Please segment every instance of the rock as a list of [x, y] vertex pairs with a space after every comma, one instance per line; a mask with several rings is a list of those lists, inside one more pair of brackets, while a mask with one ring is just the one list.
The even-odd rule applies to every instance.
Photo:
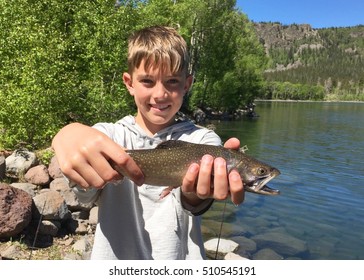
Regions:
[[206, 252], [206, 255], [211, 258], [215, 258], [217, 246], [219, 242], [218, 253], [218, 258], [223, 258], [226, 254], [230, 252], [234, 252], [239, 248], [239, 244], [231, 240], [224, 239], [220, 239], [220, 242], [218, 238], [214, 238], [209, 240], [204, 243], [204, 247]]
[[6, 158], [6, 174], [8, 177], [15, 178], [19, 178], [19, 176], [24, 175], [32, 166], [36, 165], [37, 161], [37, 159], [35, 153], [27, 151], [28, 150], [15, 150], [10, 156]]
[[256, 252], [257, 248], [256, 242], [250, 239], [243, 236], [234, 236], [236, 237], [232, 237], [231, 239], [239, 244], [239, 251], [241, 250], [245, 252], [250, 253]]
[[44, 219], [49, 220], [58, 220], [67, 219], [71, 216], [65, 201], [63, 197], [56, 191], [49, 191], [40, 193], [33, 198], [33, 200], [38, 211], [37, 215], [42, 214]]
[[48, 168], [49, 175], [54, 179], [58, 178], [62, 178], [63, 176], [63, 175], [59, 167], [58, 161], [55, 155], [54, 157], [52, 157], [51, 161]]
[[91, 249], [91, 244], [87, 238], [88, 237], [84, 237], [74, 243], [73, 247], [72, 245], [73, 250], [80, 252], [82, 254]]
[[303, 253], [307, 251], [307, 244], [303, 241], [285, 233], [277, 231], [273, 231], [251, 237], [257, 243], [258, 247], [263, 248], [268, 247], [272, 249], [280, 254], [287, 256], [294, 256]]
[[73, 211], [84, 210], [89, 210], [93, 207], [93, 203], [83, 204], [85, 203], [80, 203], [76, 195], [73, 190], [69, 186], [67, 180], [63, 177], [60, 178], [57, 178], [53, 180], [50, 184], [50, 190], [56, 191], [60, 193], [63, 198], [64, 198], [69, 209], [69, 210]]
[[56, 191], [60, 193], [63, 198], [64, 198], [68, 208], [72, 211], [83, 209], [79, 202], [75, 194], [69, 186], [66, 180], [62, 177], [63, 178], [57, 178], [53, 180], [50, 184], [50, 190]]
[[24, 177], [26, 181], [32, 184], [37, 185], [43, 186], [49, 184], [50, 180], [50, 178], [47, 167], [44, 165], [37, 165], [37, 166], [30, 168], [26, 173]]
[[250, 259], [241, 256], [235, 253], [230, 252], [226, 254], [224, 258], [224, 260], [248, 260]]
[[26, 192], [22, 190], [13, 187], [7, 184], [0, 183], [0, 217], [1, 215], [0, 224], [0, 238], [5, 238], [12, 237], [18, 234], [30, 223], [32, 215], [32, 199], [30, 195]]
[[33, 197], [37, 194], [36, 193], [37, 186], [30, 183], [12, 183], [11, 186], [21, 190], [25, 191], [32, 197]]
[[0, 180], [4, 179], [5, 178], [6, 164], [5, 158], [4, 156], [0, 156]]
[[58, 232], [61, 227], [61, 223], [59, 221], [53, 220], [52, 221], [48, 220], [42, 220], [41, 224], [39, 228], [39, 233], [42, 234], [46, 235], [50, 235], [54, 237], [56, 236]]
[[90, 211], [89, 216], [89, 224], [96, 225], [98, 222], [98, 206], [93, 207]]
[[[6, 259], [11, 260], [13, 260], [19, 258], [20, 252], [18, 251], [20, 251], [18, 247], [14, 245], [12, 245], [10, 246], [0, 253], [1, 257]], [[1, 258], [0, 259], [1, 261]]]
[[283, 258], [281, 255], [277, 254], [274, 250], [267, 248], [259, 250], [257, 253], [256, 252], [253, 256], [253, 260], [282, 260]]

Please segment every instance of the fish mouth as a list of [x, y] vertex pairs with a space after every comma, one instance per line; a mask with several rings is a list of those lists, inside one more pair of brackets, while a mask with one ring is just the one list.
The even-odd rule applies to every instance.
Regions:
[[267, 186], [266, 184], [273, 179], [279, 175], [280, 173], [277, 169], [276, 171], [269, 175], [268, 176], [257, 179], [252, 185], [245, 185], [245, 190], [249, 192], [266, 195], [276, 195], [280, 194], [280, 191], [276, 189], [273, 189]]

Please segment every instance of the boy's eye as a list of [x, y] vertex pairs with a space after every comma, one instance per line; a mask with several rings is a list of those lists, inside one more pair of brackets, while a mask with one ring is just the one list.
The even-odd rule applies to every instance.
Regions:
[[146, 85], [152, 85], [153, 84], [153, 80], [149, 79], [144, 79], [140, 80], [140, 82]]
[[179, 80], [175, 78], [171, 78], [173, 79], [169, 79], [167, 82], [168, 84], [173, 85], [179, 84]]

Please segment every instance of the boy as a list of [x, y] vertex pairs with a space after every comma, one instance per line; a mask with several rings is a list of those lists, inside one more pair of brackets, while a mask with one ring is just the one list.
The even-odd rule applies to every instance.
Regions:
[[[244, 199], [243, 183], [236, 170], [227, 175], [225, 161], [221, 158], [214, 159], [209, 154], [203, 157], [200, 164], [192, 164], [184, 178], [182, 186], [174, 189], [162, 199], [160, 195], [166, 187], [143, 185], [143, 173], [124, 149], [153, 148], [162, 141], [176, 139], [197, 143], [216, 145], [221, 145], [221, 140], [214, 132], [196, 126], [189, 121], [177, 122], [175, 116], [182, 104], [184, 96], [190, 89], [192, 82], [192, 76], [188, 74], [188, 55], [186, 43], [174, 29], [160, 26], [156, 26], [139, 30], [129, 38], [128, 55], [128, 72], [123, 74], [123, 80], [129, 92], [134, 98], [137, 108], [136, 116], [127, 116], [116, 123], [99, 123], [90, 127], [75, 123], [64, 127], [55, 137], [52, 144], [57, 156], [62, 171], [69, 180], [77, 185], [74, 189], [80, 201], [87, 202], [95, 201], [99, 206], [99, 221], [96, 230], [91, 259], [203, 259], [204, 254], [199, 215], [208, 209], [214, 199], [225, 199], [230, 195], [234, 204], [240, 204]], [[234, 138], [226, 142], [225, 147], [237, 149], [241, 143]], [[115, 164], [128, 176], [124, 178], [112, 168], [110, 162]]]

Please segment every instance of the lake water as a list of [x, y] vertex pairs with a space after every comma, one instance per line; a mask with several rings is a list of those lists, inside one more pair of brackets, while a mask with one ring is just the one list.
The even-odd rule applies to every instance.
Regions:
[[[251, 155], [276, 167], [281, 171], [281, 175], [271, 181], [268, 185], [281, 191], [280, 196], [264, 196], [248, 193], [243, 204], [238, 207], [228, 204], [222, 236], [239, 241], [248, 249], [240, 249], [243, 253], [251, 257], [263, 249], [271, 249], [284, 258], [315, 259], [340, 259], [345, 260], [364, 259], [364, 103], [308, 102], [267, 102], [261, 101], [256, 103], [256, 111], [260, 117], [255, 119], [229, 122], [216, 122], [216, 132], [225, 140], [233, 136], [239, 138], [242, 144], [248, 146], [247, 154]], [[204, 235], [212, 236], [217, 232], [221, 214], [222, 203], [216, 203], [204, 219], [204, 225], [211, 229], [215, 227], [215, 231]]]

